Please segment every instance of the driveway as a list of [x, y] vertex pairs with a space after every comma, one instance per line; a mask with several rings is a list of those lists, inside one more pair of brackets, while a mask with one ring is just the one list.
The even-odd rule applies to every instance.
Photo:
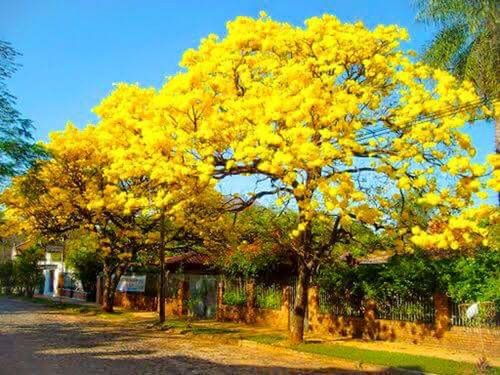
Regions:
[[202, 337], [192, 337], [149, 329], [137, 325], [128, 326], [123, 323], [111, 324], [105, 321], [84, 316], [63, 314], [46, 306], [21, 300], [0, 297], [0, 373], [5, 375], [46, 374], [54, 375], [59, 374], [71, 375], [86, 374], [294, 374], [333, 373], [367, 373], [356, 369], [355, 364], [341, 361], [335, 361], [328, 358], [278, 349], [268, 350], [264, 347], [242, 347], [232, 343], [224, 343], [208, 336]]

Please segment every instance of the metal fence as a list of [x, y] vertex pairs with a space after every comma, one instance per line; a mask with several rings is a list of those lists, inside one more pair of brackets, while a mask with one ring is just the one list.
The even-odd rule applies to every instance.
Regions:
[[361, 302], [356, 303], [355, 301], [344, 299], [339, 298], [339, 296], [332, 293], [323, 289], [319, 289], [319, 308], [320, 312], [325, 313], [330, 313], [336, 316], [351, 317], [362, 317], [364, 313], [364, 310]]
[[435, 318], [435, 310], [432, 296], [425, 297], [401, 298], [397, 296], [392, 298], [377, 301], [376, 313], [376, 317], [380, 319], [407, 321], [429, 323], [433, 323]]
[[[468, 303], [461, 303], [451, 302], [451, 322], [453, 326], [473, 327], [496, 328], [500, 327], [500, 312], [495, 303], [491, 302], [480, 302], [476, 304]], [[469, 315], [467, 312], [469, 309]]]
[[270, 285], [257, 284], [255, 288], [256, 307], [264, 309], [280, 309], [282, 302], [282, 288], [278, 285], [274, 284]]

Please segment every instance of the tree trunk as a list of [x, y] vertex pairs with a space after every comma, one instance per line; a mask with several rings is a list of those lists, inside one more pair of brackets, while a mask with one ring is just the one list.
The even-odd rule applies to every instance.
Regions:
[[307, 302], [307, 294], [310, 280], [310, 273], [305, 264], [301, 261], [299, 261], [298, 270], [298, 278], [296, 287], [295, 300], [291, 315], [290, 330], [290, 341], [295, 344], [303, 342], [304, 336], [304, 327]]
[[31, 298], [33, 298], [34, 294], [34, 288], [30, 286], [27, 286], [25, 292], [26, 297]]
[[113, 274], [109, 266], [110, 265], [105, 264], [103, 270], [104, 276], [103, 297], [102, 306], [102, 310], [106, 312], [114, 312], [114, 302], [115, 290], [116, 286], [112, 276]]

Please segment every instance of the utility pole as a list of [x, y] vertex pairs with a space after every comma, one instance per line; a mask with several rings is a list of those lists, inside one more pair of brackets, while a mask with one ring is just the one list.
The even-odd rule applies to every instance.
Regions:
[[160, 242], [158, 254], [159, 258], [160, 271], [159, 294], [158, 302], [159, 304], [159, 319], [160, 323], [165, 322], [165, 264], [165, 213], [163, 208], [160, 217], [159, 227], [160, 235]]

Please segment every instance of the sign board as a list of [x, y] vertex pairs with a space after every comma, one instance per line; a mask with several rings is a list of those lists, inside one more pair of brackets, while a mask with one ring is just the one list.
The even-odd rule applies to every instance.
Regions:
[[146, 276], [144, 275], [142, 276], [121, 276], [120, 280], [116, 289], [121, 292], [145, 292]]

